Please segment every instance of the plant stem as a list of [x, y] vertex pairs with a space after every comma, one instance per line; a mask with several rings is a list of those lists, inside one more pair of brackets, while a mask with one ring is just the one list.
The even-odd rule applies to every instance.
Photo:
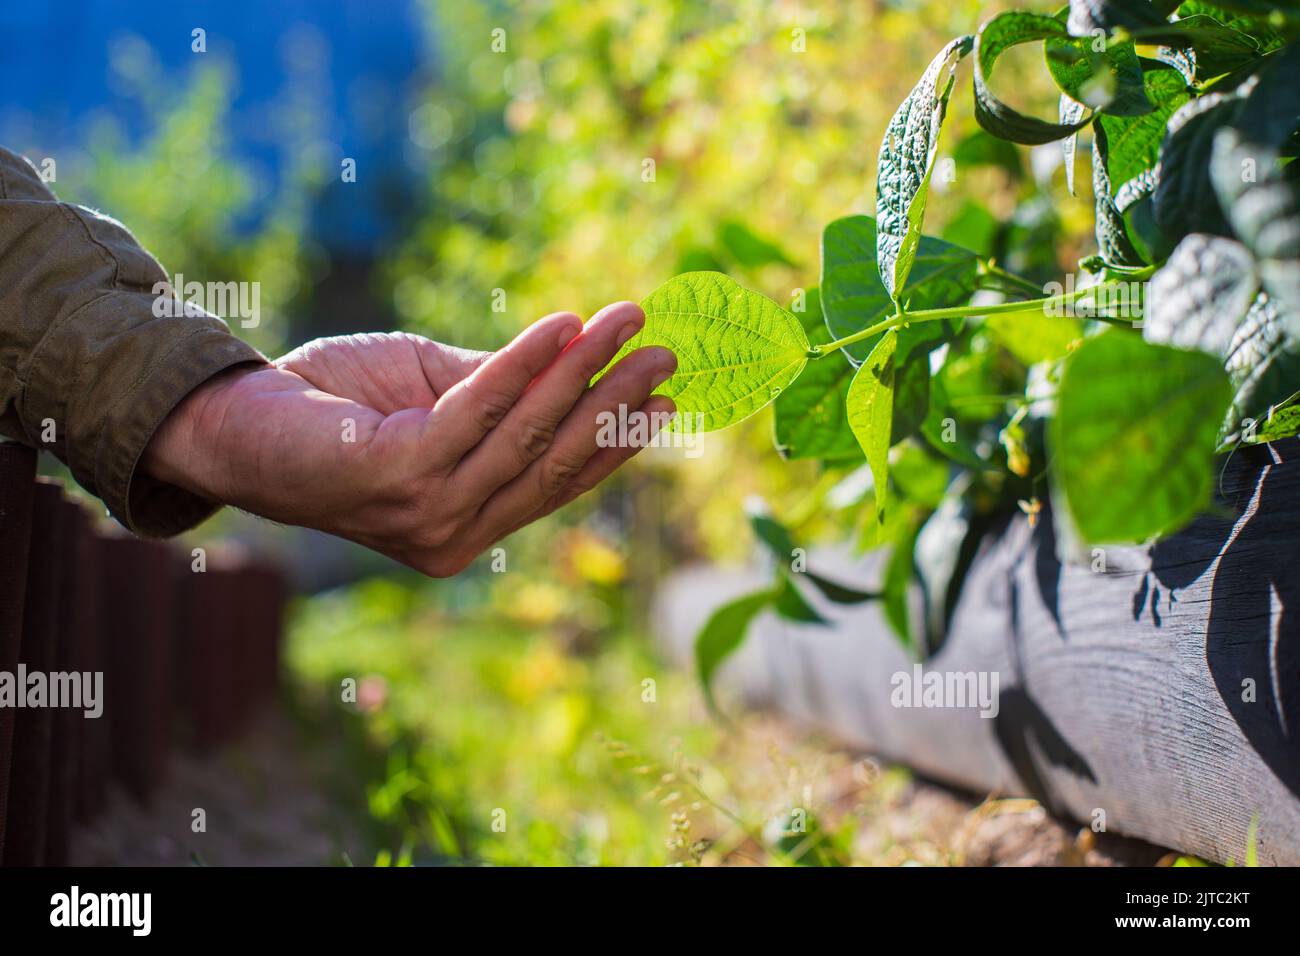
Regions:
[[981, 269], [982, 275], [993, 277], [1011, 286], [1034, 295], [1040, 295], [1042, 291], [1041, 287], [1029, 280], [1006, 270], [997, 265], [991, 260], [983, 260]]
[[945, 319], [1039, 311], [1058, 305], [1064, 305], [1095, 292], [1123, 285], [1130, 281], [1134, 281], [1132, 277], [1107, 281], [1050, 297], [986, 305], [971, 305], [925, 310], [908, 313], [901, 310], [893, 316], [860, 331], [821, 346], [813, 346], [811, 358], [819, 358], [864, 339], [915, 322], [925, 322]]

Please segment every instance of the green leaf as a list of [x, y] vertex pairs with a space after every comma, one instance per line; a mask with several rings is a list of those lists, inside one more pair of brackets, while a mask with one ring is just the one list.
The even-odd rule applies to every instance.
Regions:
[[780, 522], [763, 511], [756, 511], [749, 515], [751, 528], [761, 543], [765, 545], [779, 567], [785, 569], [790, 569], [795, 547], [788, 529]]
[[891, 421], [891, 446], [914, 434], [925, 420], [929, 410], [930, 384], [930, 362], [927, 353], [913, 354], [904, 360], [895, 355], [896, 376]]
[[635, 349], [655, 345], [672, 349], [678, 360], [677, 372], [655, 391], [674, 400], [680, 417], [691, 416], [702, 432], [734, 425], [768, 404], [797, 378], [807, 362], [809, 343], [799, 319], [766, 297], [745, 289], [727, 276], [717, 273], [686, 273], [669, 280], [641, 302], [646, 318], [644, 329], [624, 345], [613, 362]]
[[1107, 172], [1113, 195], [1128, 182], [1155, 166], [1168, 121], [1175, 111], [1190, 99], [1186, 81], [1177, 70], [1148, 63], [1143, 76], [1144, 94], [1154, 107], [1152, 112], [1137, 116], [1114, 116], [1103, 114], [1097, 119], [1096, 127], [1104, 131], [1107, 143]]
[[[874, 261], [878, 241], [876, 220], [862, 215], [841, 218], [830, 223], [822, 233], [821, 303], [830, 335], [839, 339], [875, 325], [895, 314], [895, 306]], [[903, 298], [912, 312], [966, 303], [976, 289], [979, 259], [970, 251], [926, 235], [918, 241]], [[900, 351], [905, 357], [917, 350], [938, 346], [951, 334], [952, 326], [944, 322], [916, 323], [901, 332]], [[880, 340], [878, 334], [843, 349], [857, 362], [862, 361]]]
[[[948, 221], [941, 232], [942, 240], [971, 251], [977, 255], [991, 256], [1000, 227], [999, 221], [983, 205], [968, 199]], [[923, 237], [920, 253], [923, 258], [926, 254], [926, 237]], [[910, 278], [915, 282], [915, 271]]]
[[795, 546], [788, 529], [782, 524], [763, 511], [750, 513], [751, 527], [757, 537], [769, 550], [782, 574], [797, 575], [810, 581], [823, 595], [834, 603], [853, 604], [876, 598], [878, 594], [866, 592], [831, 581], [808, 570], [796, 571], [793, 564]]
[[718, 231], [718, 242], [742, 268], [752, 270], [771, 264], [794, 265], [791, 259], [779, 245], [759, 235], [742, 222], [729, 220], [721, 224]]
[[837, 604], [856, 604], [871, 600], [879, 599], [880, 593], [864, 591], [834, 582], [810, 571], [806, 571], [801, 574], [818, 588], [825, 598]]
[[715, 672], [722, 662], [739, 648], [753, 619], [775, 600], [776, 594], [773, 590], [763, 590], [734, 600], [717, 609], [710, 617], [695, 639], [695, 657], [698, 677], [709, 709], [714, 713], [718, 712], [712, 689], [712, 682]]
[[898, 332], [890, 329], [880, 340], [854, 377], [848, 393], [848, 422], [865, 455], [874, 480], [877, 520], [883, 521], [887, 492], [889, 449], [891, 445], [895, 376], [895, 360], [898, 341]]
[[927, 509], [937, 507], [944, 498], [950, 481], [951, 468], [949, 463], [918, 442], [908, 441], [896, 446], [898, 450], [891, 454], [890, 473], [891, 482], [907, 501]]
[[1233, 124], [1245, 139], [1275, 149], [1280, 149], [1295, 137], [1300, 121], [1300, 57], [1300, 43], [1295, 43], [1265, 60], [1253, 88], [1247, 88], [1245, 100]]
[[918, 529], [913, 525], [893, 547], [884, 571], [882, 606], [886, 620], [903, 646], [915, 655], [916, 642], [910, 626], [909, 590], [915, 574], [914, 555]]
[[783, 572], [779, 576], [775, 599], [773, 607], [780, 616], [788, 620], [804, 623], [823, 625], [828, 622], [808, 602], [799, 589], [791, 575]]
[[1300, 379], [1300, 352], [1275, 301], [1265, 293], [1261, 292], [1234, 333], [1224, 364], [1234, 388], [1233, 408], [1222, 429], [1222, 435], [1229, 435], [1245, 420], [1266, 417], [1277, 399], [1289, 393]]
[[1142, 264], [1143, 260], [1129, 236], [1124, 218], [1119, 211], [1112, 194], [1108, 171], [1109, 159], [1108, 133], [1103, 125], [1099, 124], [1094, 128], [1092, 159], [1093, 188], [1095, 203], [1095, 234], [1100, 254], [1109, 266], [1134, 266]]
[[989, 166], [1001, 169], [1017, 178], [1023, 175], [1024, 169], [1020, 151], [1011, 143], [993, 136], [978, 128], [966, 136], [953, 148], [950, 155], [959, 168], [967, 169], [982, 166]]
[[[1039, 145], [1064, 139], [1088, 124], [1091, 117], [1082, 118], [1072, 123], [1054, 123], [1022, 114], [1005, 104], [992, 93], [988, 81], [998, 57], [1009, 48], [1023, 43], [1053, 39], [1065, 44], [1073, 42], [1064, 23], [1049, 15], [1012, 11], [995, 16], [981, 27], [975, 41], [974, 76], [975, 114], [977, 122], [990, 133], [999, 138], [1026, 145]], [[1103, 105], [1111, 100], [1109, 96], [1100, 96], [1096, 105]]]
[[1259, 424], [1251, 437], [1247, 439], [1248, 443], [1256, 444], [1282, 440], [1300, 435], [1300, 405], [1292, 405], [1274, 411], [1266, 420]]
[[1217, 431], [1230, 401], [1230, 385], [1219, 360], [1205, 353], [1150, 344], [1130, 330], [1112, 329], [1086, 341], [1067, 360], [1049, 433], [1057, 480], [1079, 533], [1089, 543], [1137, 542], [1182, 526], [1208, 502], [1213, 480], [1213, 461]]
[[929, 445], [950, 460], [966, 469], [977, 472], [988, 470], [989, 466], [976, 451], [973, 439], [961, 430], [957, 417], [951, 407], [942, 375], [933, 375], [931, 379], [931, 395], [928, 415], [920, 430], [922, 436]]
[[1234, 94], [1209, 93], [1184, 104], [1169, 119], [1155, 173], [1157, 184], [1152, 198], [1155, 221], [1162, 233], [1175, 242], [1194, 232], [1224, 235], [1228, 233], [1227, 220], [1210, 183], [1209, 170], [1212, 146], [1216, 132], [1232, 123], [1242, 104], [1242, 98]]
[[[1151, 111], [1152, 107], [1144, 92], [1144, 82], [1141, 64], [1132, 41], [1117, 42], [1105, 41], [1103, 50], [1099, 52], [1094, 49], [1096, 37], [1057, 37], [1045, 39], [1044, 54], [1047, 66], [1062, 93], [1073, 102], [1116, 115], [1140, 115]], [[1077, 124], [1082, 116], [1077, 116], [1068, 122]], [[1063, 20], [1063, 12], [1056, 19]]]
[[1222, 237], [1194, 234], [1183, 239], [1165, 265], [1150, 280], [1142, 333], [1148, 342], [1188, 349], [1196, 348], [1222, 358], [1226, 356], [1236, 330], [1255, 298], [1259, 282], [1250, 252], [1240, 243]]
[[[1195, 53], [1196, 73], [1198, 80], [1202, 81], [1222, 75], [1249, 63], [1261, 54], [1262, 48], [1258, 40], [1246, 33], [1222, 24], [1216, 18], [1203, 14], [1192, 14], [1171, 25], [1172, 30], [1185, 36], [1187, 44]], [[1176, 43], [1175, 38], [1169, 37], [1165, 42]]]
[[1023, 312], [987, 316], [985, 324], [996, 340], [1026, 366], [1045, 361], [1053, 361], [1065, 355], [1071, 345], [1082, 336], [1083, 328], [1080, 320], [1072, 316], [1047, 314], [1043, 312]]
[[1248, 142], [1235, 129], [1224, 129], [1216, 135], [1211, 162], [1211, 175], [1215, 189], [1230, 218], [1234, 232], [1255, 256], [1264, 287], [1276, 301], [1282, 315], [1280, 319], [1292, 339], [1300, 340], [1300, 192], [1283, 170], [1277, 152], [1264, 145]]
[[1068, 25], [1071, 33], [1082, 38], [1096, 30], [1109, 31], [1119, 27], [1130, 29], [1162, 25], [1166, 17], [1177, 5], [1176, 0], [1154, 4], [1148, 0], [1070, 0]]
[[974, 37], [964, 36], [949, 43], [931, 62], [917, 84], [897, 110], [890, 122], [879, 152], [877, 168], [877, 218], [879, 225], [876, 256], [881, 279], [888, 294], [895, 299], [904, 287], [920, 242], [929, 180], [937, 151], [939, 136], [952, 87], [957, 63], [971, 51]]
[[[834, 461], [861, 460], [861, 451], [847, 423], [846, 406], [848, 388], [855, 369], [846, 356], [831, 354], [809, 362], [800, 376], [778, 396], [774, 404], [774, 442], [779, 453], [786, 459], [810, 458]], [[797, 314], [802, 321], [810, 343], [815, 346], [828, 343], [831, 338], [825, 325], [818, 289], [809, 289], [806, 295], [806, 311]]]

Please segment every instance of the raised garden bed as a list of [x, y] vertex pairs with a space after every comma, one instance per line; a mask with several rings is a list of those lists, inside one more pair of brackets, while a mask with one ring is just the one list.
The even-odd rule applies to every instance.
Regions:
[[[744, 647], [719, 672], [721, 689], [829, 730], [847, 745], [909, 765], [925, 775], [975, 791], [1034, 796], [1056, 813], [1092, 826], [1104, 811], [1104, 828], [1221, 862], [1245, 863], [1253, 834], [1259, 864], [1300, 865], [1300, 439], [1236, 451], [1223, 465], [1216, 511], [1149, 548], [1106, 548], [1106, 571], [1058, 562], [1050, 515], [1031, 525], [1018, 515], [988, 535], [971, 570], [944, 644], [924, 665], [925, 672], [997, 674], [998, 715], [981, 718], [978, 708], [895, 707], [896, 673], [913, 673], [914, 662], [892, 635], [875, 603], [845, 607], [813, 597], [828, 626], [797, 624], [768, 612], [753, 622]], [[771, 579], [765, 571], [690, 568], [670, 578], [658, 599], [659, 634], [676, 655], [689, 660], [693, 638], [713, 609]], [[818, 570], [867, 588], [876, 585], [879, 557], [826, 553], [811, 557]]]

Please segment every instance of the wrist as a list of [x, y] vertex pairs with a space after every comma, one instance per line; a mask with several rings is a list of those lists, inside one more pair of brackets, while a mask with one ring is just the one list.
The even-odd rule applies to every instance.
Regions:
[[146, 446], [141, 462], [143, 471], [156, 480], [176, 486], [207, 499], [224, 503], [227, 495], [216, 467], [222, 457], [219, 450], [222, 422], [227, 420], [240, 381], [248, 375], [266, 369], [265, 365], [246, 363], [226, 369], [210, 378], [186, 395], [169, 413]]

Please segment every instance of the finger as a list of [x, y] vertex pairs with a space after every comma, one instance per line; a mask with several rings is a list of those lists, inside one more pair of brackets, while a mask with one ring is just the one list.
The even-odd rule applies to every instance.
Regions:
[[[506, 531], [498, 534], [494, 540], [499, 540], [563, 507], [593, 489], [609, 477], [642, 449], [643, 445], [623, 445], [600, 448], [574, 478], [558, 493], [529, 515], [519, 520]], [[671, 421], [675, 414], [675, 404], [665, 396], [654, 396], [641, 406], [640, 411], [648, 416], [653, 421]]]
[[[648, 348], [630, 353], [587, 393], [561, 425], [550, 448], [528, 468], [487, 500], [479, 518], [490, 531], [502, 532], [543, 508], [581, 475], [588, 478], [601, 475], [600, 468], [584, 474], [584, 470], [599, 451], [615, 453], [601, 456], [603, 463], [617, 465], [632, 455], [667, 423], [667, 411], [658, 403], [644, 411], [651, 392], [669, 376], [675, 366], [675, 359], [666, 349]], [[657, 418], [648, 412], [660, 412]]]
[[[517, 476], [543, 455], [551, 445], [562, 422], [588, 390], [592, 378], [605, 368], [624, 343], [644, 327], [644, 313], [632, 302], [621, 302], [608, 306], [597, 313], [557, 359], [530, 386], [497, 428], [469, 453], [456, 471], [456, 478], [468, 487], [479, 489], [484, 498]], [[626, 392], [629, 382], [623, 379]]]
[[524, 330], [510, 343], [484, 361], [471, 373], [440, 396], [424, 422], [421, 441], [428, 450], [428, 461], [435, 466], [452, 468], [507, 415], [536, 376], [546, 369], [581, 330], [581, 319], [573, 313], [554, 313], [539, 320]]
[[[598, 449], [575, 477], [545, 504], [528, 522], [536, 520], [567, 504], [596, 487], [644, 448], [646, 444], [629, 444]], [[641, 406], [640, 411], [652, 422], [656, 423], [648, 436], [647, 443], [675, 417], [675, 402], [664, 396], [654, 396]]]

